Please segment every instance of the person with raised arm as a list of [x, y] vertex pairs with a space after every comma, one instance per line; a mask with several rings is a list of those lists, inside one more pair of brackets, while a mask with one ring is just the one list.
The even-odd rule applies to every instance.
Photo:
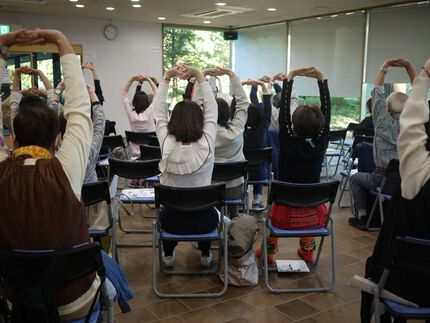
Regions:
[[[319, 183], [322, 166], [328, 143], [329, 130], [331, 117], [331, 103], [328, 83], [321, 72], [314, 67], [294, 69], [284, 76], [279, 117], [280, 139], [279, 180], [294, 183]], [[299, 209], [273, 204], [270, 216], [272, 223], [277, 227], [284, 229], [311, 229], [324, 226], [328, 212], [327, 207], [323, 204], [316, 207]], [[293, 83], [296, 76], [303, 76], [317, 79], [320, 95], [320, 107], [312, 104], [298, 106], [293, 113], [291, 112], [292, 94]], [[308, 263], [313, 263], [313, 255], [316, 248], [316, 240], [312, 237], [301, 237], [300, 246], [297, 250], [298, 255]], [[278, 244], [278, 239], [273, 237], [267, 237], [269, 262], [273, 264], [273, 256], [277, 254]], [[257, 250], [257, 255], [261, 254], [261, 250]]]
[[[217, 133], [217, 122], [218, 114], [217, 105], [211, 88], [201, 72], [185, 65], [181, 65], [167, 71], [159, 86], [153, 101], [157, 137], [160, 144], [162, 159], [159, 166], [161, 174], [160, 183], [165, 185], [177, 187], [194, 187], [211, 185], [211, 181], [214, 162], [215, 141]], [[219, 220], [219, 215], [215, 208], [201, 213], [196, 216], [195, 212], [175, 212], [165, 207], [160, 213], [160, 220], [162, 228], [170, 233], [186, 234], [207, 233], [216, 228]], [[166, 101], [170, 82], [173, 77], [179, 77], [183, 79], [195, 78], [197, 90], [201, 93], [203, 100], [203, 110], [196, 102], [189, 100], [180, 101], [174, 107], [169, 121]], [[173, 267], [175, 262], [174, 249], [178, 242], [165, 240], [163, 244], [163, 261], [167, 267]], [[199, 241], [198, 244], [201, 251], [201, 265], [206, 267], [210, 266], [212, 259], [210, 248], [211, 243], [207, 241]]]
[[[251, 103], [248, 109], [248, 114], [244, 132], [244, 149], [254, 149], [266, 147], [267, 141], [267, 133], [271, 118], [272, 111], [271, 96], [271, 87], [267, 86], [262, 80], [251, 80], [246, 83], [252, 86], [250, 97]], [[259, 211], [263, 210], [265, 207], [262, 202], [263, 188], [263, 184], [253, 185], [253, 191], [252, 210]], [[249, 180], [262, 180], [269, 177], [267, 165], [260, 165], [256, 167], [250, 167], [248, 173]], [[263, 93], [263, 102], [259, 102], [257, 95], [258, 87], [260, 86]]]
[[[249, 102], [246, 95], [239, 78], [231, 69], [218, 67], [217, 68], [204, 70], [206, 75], [217, 76], [228, 75], [230, 80], [235, 103], [235, 110], [232, 120], [231, 117], [230, 105], [222, 98], [215, 98], [218, 106], [217, 131], [215, 149], [215, 162], [220, 163], [238, 162], [246, 160], [243, 154], [243, 149], [244, 139], [243, 135], [247, 119]], [[226, 182], [226, 199], [240, 199], [242, 196], [244, 181], [243, 177]], [[238, 206], [228, 206], [229, 216], [234, 217], [238, 215]]]
[[[372, 256], [366, 260], [365, 277], [376, 283], [380, 281], [384, 269], [388, 266], [394, 250], [397, 236], [430, 240], [430, 181], [430, 166], [429, 143], [430, 133], [428, 92], [430, 88], [430, 59], [428, 59], [418, 75], [414, 78], [412, 90], [405, 104], [400, 117], [400, 131], [397, 142], [397, 147], [400, 165], [401, 185], [393, 196], [385, 219], [374, 248]], [[416, 272], [412, 275], [399, 268], [392, 266], [384, 288], [389, 291], [422, 307], [430, 307], [430, 301], [428, 294], [428, 276]], [[372, 318], [373, 295], [362, 292], [361, 311], [361, 322], [370, 323]], [[410, 259], [422, 260], [424, 269], [428, 256], [417, 250], [411, 249]], [[380, 317], [380, 322], [392, 322], [391, 317], [386, 313]], [[396, 319], [395, 322], [405, 322], [405, 320]]]
[[100, 79], [98, 75], [95, 67], [93, 63], [91, 62], [90, 62], [83, 65], [82, 64], [82, 69], [84, 70], [86, 69], [90, 71], [91, 71], [93, 77], [94, 85], [94, 91], [98, 99], [98, 102], [102, 105], [103, 105], [105, 100], [103, 94], [102, 90], [101, 85]]
[[[361, 229], [365, 229], [368, 218], [366, 209], [368, 200], [367, 196], [370, 191], [375, 191], [381, 184], [387, 166], [391, 159], [398, 159], [397, 144], [397, 140], [400, 132], [399, 117], [401, 113], [408, 96], [401, 92], [393, 92], [387, 98], [385, 92], [384, 85], [385, 77], [390, 68], [405, 68], [412, 84], [415, 77], [415, 72], [413, 67], [408, 61], [401, 59], [391, 59], [385, 61], [382, 65], [377, 74], [371, 100], [372, 104], [372, 114], [374, 130], [373, 157], [376, 168], [374, 172], [370, 173], [366, 173], [358, 172], [351, 177], [351, 187], [353, 202], [354, 217], [349, 218], [349, 224]], [[394, 191], [399, 181], [398, 176], [393, 176], [388, 178], [383, 190], [386, 190], [391, 186]]]
[[[128, 116], [131, 131], [136, 132], [154, 132], [155, 128], [153, 106], [150, 101], [147, 93], [141, 90], [141, 86], [144, 81], [148, 82], [155, 94], [157, 88], [151, 78], [140, 75], [134, 75], [126, 84], [123, 91], [123, 97], [124, 107]], [[129, 100], [128, 93], [132, 84], [137, 81], [138, 83], [136, 91], [131, 104]], [[131, 143], [130, 145], [134, 155], [140, 155], [140, 150], [138, 145]]]
[[[40, 100], [28, 102], [22, 100], [19, 105], [19, 110], [13, 121], [15, 148], [11, 156], [0, 150], [0, 202], [2, 206], [0, 236], [0, 248], [8, 248], [32, 250], [65, 249], [90, 241], [83, 205], [80, 200], [82, 185], [84, 178], [93, 131], [90, 115], [90, 103], [79, 62], [68, 40], [59, 30], [29, 30], [0, 35], [0, 48], [8, 47], [19, 41], [30, 43], [52, 43], [58, 47], [66, 89], [67, 99], [64, 109], [64, 115], [67, 120], [67, 126], [61, 147], [55, 155], [56, 145], [58, 141], [58, 115]], [[94, 296], [100, 284], [99, 278], [93, 273], [65, 286], [57, 292], [56, 300], [60, 316], [64, 319], [73, 319], [86, 316]], [[1, 56], [0, 61], [0, 74], [4, 71], [6, 57]]]

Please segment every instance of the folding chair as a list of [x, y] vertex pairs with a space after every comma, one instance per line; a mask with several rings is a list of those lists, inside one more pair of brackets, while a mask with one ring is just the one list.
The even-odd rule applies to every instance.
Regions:
[[[340, 164], [341, 158], [343, 158], [345, 154], [345, 146], [344, 146], [347, 130], [345, 129], [340, 130], [329, 130], [329, 146], [327, 149], [325, 157], [326, 179], [334, 177], [337, 173], [339, 164]], [[329, 172], [329, 167], [334, 165], [330, 164], [333, 158], [337, 158], [336, 166], [334, 174], [330, 175]]]
[[[195, 234], [183, 235], [170, 233], [163, 230], [160, 223], [159, 214], [161, 205], [174, 211], [185, 212], [197, 212], [206, 210], [216, 207], [222, 208], [224, 204], [225, 190], [225, 184], [215, 184], [210, 186], [190, 188], [182, 188], [159, 185], [155, 185], [155, 194], [157, 219], [153, 224], [153, 237], [152, 244], [153, 266], [152, 275], [154, 293], [163, 298], [189, 298], [218, 297], [223, 295], [227, 291], [228, 285], [228, 260], [227, 251], [228, 241], [227, 228], [221, 216], [218, 227], [209, 233], [203, 234]], [[212, 270], [192, 271], [166, 270], [163, 265], [162, 258], [162, 240], [187, 241], [213, 241], [218, 240], [220, 247], [218, 253], [218, 260], [216, 268]], [[158, 260], [160, 269], [163, 273], [177, 275], [205, 275], [218, 273], [220, 268], [222, 258], [224, 254], [223, 266], [225, 277], [222, 291], [215, 293], [163, 293], [158, 289], [157, 266], [157, 246], [158, 248]]]
[[149, 135], [148, 138], [148, 145], [153, 146], [160, 146], [160, 144], [156, 135]]
[[[103, 245], [101, 239], [104, 237], [109, 236], [111, 230], [112, 231], [111, 248], [114, 259], [118, 262], [118, 257], [116, 249], [116, 229], [113, 223], [114, 223], [112, 214], [111, 201], [111, 194], [109, 186], [107, 182], [96, 182], [82, 185], [81, 197], [84, 204], [87, 209], [92, 206], [104, 202], [107, 204], [107, 214], [109, 221], [109, 226], [105, 229], [89, 229], [89, 233], [91, 238], [102, 246]], [[109, 250], [106, 252], [109, 253]]]
[[[266, 167], [268, 164], [268, 173], [266, 178], [254, 179], [248, 178], [247, 185], [262, 185], [268, 187], [268, 194], [269, 192], [272, 179], [272, 153], [273, 149], [270, 147], [265, 147], [267, 148], [249, 149], [243, 151], [244, 155], [248, 162], [248, 166], [249, 170], [253, 168], [262, 167]], [[269, 201], [269, 194], [267, 195], [266, 208], [261, 211], [265, 211], [268, 207]]]
[[[351, 207], [351, 205], [341, 205], [342, 200], [344, 192], [348, 189], [346, 189], [347, 184], [349, 184], [350, 178], [356, 171], [355, 169], [356, 165], [356, 161], [358, 156], [358, 148], [357, 150], [358, 145], [365, 142], [372, 143], [373, 141], [373, 137], [357, 136], [354, 141], [350, 150], [349, 156], [344, 160], [346, 164], [346, 169], [340, 172], [341, 177], [340, 186], [339, 184], [340, 191], [340, 195], [338, 200], [338, 204], [339, 208], [344, 208]], [[350, 191], [350, 189], [347, 190]], [[350, 194], [351, 196], [351, 191]]]
[[125, 152], [125, 144], [122, 136], [120, 135], [116, 135], [112, 136], [104, 136], [101, 148], [101, 150], [103, 149], [107, 149], [109, 152], [109, 157], [112, 150], [117, 147], [122, 147], [124, 150]]
[[[108, 315], [108, 322], [114, 322], [113, 299], [108, 293], [105, 282], [106, 277], [99, 244], [86, 244], [63, 250], [0, 250], [0, 277], [6, 284], [7, 289], [13, 291], [10, 301], [12, 302], [12, 321], [18, 316], [28, 321], [41, 321], [41, 317], [26, 317], [25, 309], [29, 309], [33, 315], [41, 310], [37, 306], [46, 302], [55, 302], [57, 290], [96, 271], [101, 281], [100, 288], [95, 295], [90, 309], [86, 317], [72, 321], [77, 323], [90, 322], [98, 322], [101, 316], [102, 310], [106, 310]], [[97, 302], [99, 293], [101, 296]], [[57, 308], [55, 308], [56, 314], [58, 314]]]
[[248, 161], [241, 161], [243, 162], [219, 163], [214, 163], [214, 166], [212, 176], [212, 181], [213, 183], [230, 181], [235, 179], [244, 178], [243, 188], [242, 191], [241, 198], [232, 200], [225, 200], [224, 211], [227, 215], [227, 206], [234, 205], [242, 206], [246, 214], [248, 211], [248, 202], [247, 189], [248, 167]]
[[[376, 210], [376, 206], [379, 205], [380, 222], [382, 226], [384, 220], [383, 205], [383, 201], [391, 201], [393, 195], [398, 186], [400, 186], [401, 178], [400, 180], [399, 165], [399, 160], [395, 159], [391, 159], [387, 167], [382, 181], [380, 187], [378, 187], [376, 191], [371, 191], [370, 195], [376, 197], [366, 224], [366, 229], [370, 231], [376, 231], [380, 230], [380, 227], [371, 227], [371, 223], [374, 216]], [[390, 186], [386, 185], [389, 178], [391, 179]]]
[[[160, 160], [134, 161], [128, 161], [113, 159], [109, 159], [111, 173], [120, 177], [127, 179], [136, 179], [143, 180], [151, 177], [156, 176], [160, 173], [158, 166]], [[119, 196], [119, 202], [126, 204], [151, 204], [155, 203], [155, 198], [143, 198], [126, 196], [121, 192]], [[124, 228], [121, 219], [120, 212], [118, 212], [118, 224], [121, 231], [127, 234], [152, 234], [152, 229], [128, 229]], [[116, 243], [116, 248], [125, 248], [148, 247], [151, 245], [143, 243]]]
[[399, 270], [404, 274], [403, 276], [407, 281], [409, 277], [417, 275], [422, 276], [426, 276], [423, 281], [423, 288], [428, 285], [430, 278], [430, 261], [428, 256], [416, 257], [417, 254], [426, 255], [430, 254], [430, 240], [421, 239], [410, 237], [397, 237], [393, 253], [390, 261], [384, 270], [379, 283], [374, 291], [374, 300], [375, 322], [380, 323], [381, 308], [381, 304], [392, 317], [407, 320], [430, 320], [430, 307], [415, 307], [406, 305], [387, 299], [380, 297], [382, 291], [389, 276], [392, 269]]
[[[309, 184], [299, 184], [273, 181], [271, 185], [269, 215], [273, 203], [295, 208], [305, 208], [314, 207], [329, 202], [328, 212], [325, 227], [309, 230], [286, 230], [275, 227], [272, 223], [269, 216], [266, 217], [266, 222], [263, 228], [263, 249], [262, 254], [264, 262], [264, 275], [266, 287], [273, 293], [300, 292], [316, 292], [327, 291], [335, 287], [336, 271], [335, 234], [334, 227], [334, 220], [331, 214], [332, 207], [336, 197], [339, 181], [333, 181], [321, 183]], [[320, 256], [325, 237], [331, 236], [332, 275], [331, 283], [329, 287], [311, 288], [274, 288], [270, 285], [269, 278], [269, 270], [274, 271], [276, 268], [268, 268], [267, 240], [268, 232], [272, 237], [285, 238], [310, 237], [320, 237], [320, 241], [316, 259], [311, 268], [316, 267], [319, 261]]]
[[128, 144], [131, 142], [137, 145], [148, 144], [149, 144], [149, 136], [155, 136], [155, 132], [139, 132], [125, 131], [126, 139]]
[[108, 159], [111, 158], [111, 154], [113, 149], [118, 147], [122, 148], [125, 155], [127, 159], [131, 159], [128, 153], [122, 136], [120, 135], [116, 135], [112, 136], [104, 136], [100, 152], [99, 158], [97, 162], [97, 166], [103, 174], [102, 180], [110, 180], [110, 174], [109, 169]]
[[161, 159], [161, 150], [159, 146], [152, 146], [145, 144], [141, 145], [140, 146], [140, 160], [146, 160], [157, 159]]

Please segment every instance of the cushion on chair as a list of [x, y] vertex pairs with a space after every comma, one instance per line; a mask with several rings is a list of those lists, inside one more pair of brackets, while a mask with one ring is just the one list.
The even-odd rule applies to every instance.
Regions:
[[219, 239], [219, 232], [217, 228], [214, 229], [214, 230], [208, 233], [202, 234], [175, 234], [164, 231], [161, 232], [161, 239], [170, 240], [188, 241], [209, 240], [215, 240]]
[[330, 230], [327, 228], [323, 227], [315, 229], [307, 230], [286, 230], [278, 228], [272, 225], [270, 221], [269, 222], [269, 227], [271, 235], [281, 237], [293, 237], [314, 236], [326, 236], [330, 235]]
[[245, 203], [244, 200], [240, 199], [234, 199], [232, 200], [225, 200], [225, 205], [243, 205]]
[[[100, 314], [101, 316], [101, 311], [100, 302], [97, 302], [97, 303], [88, 321], [90, 323], [95, 323], [99, 322]], [[65, 323], [84, 323], [85, 321], [85, 317], [83, 318], [70, 321], [65, 321]]]
[[384, 303], [391, 314], [396, 317], [415, 318], [420, 319], [418, 318], [425, 319], [430, 319], [430, 307], [416, 308], [410, 307], [406, 305], [400, 304], [396, 302], [390, 300], [382, 299], [383, 303]]

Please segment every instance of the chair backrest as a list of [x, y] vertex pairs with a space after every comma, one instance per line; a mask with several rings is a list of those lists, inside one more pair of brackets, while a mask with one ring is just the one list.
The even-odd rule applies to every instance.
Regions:
[[104, 181], [97, 182], [84, 184], [83, 184], [81, 193], [82, 201], [86, 207], [105, 201], [109, 205], [111, 201], [109, 186], [108, 182]]
[[248, 162], [248, 164], [250, 167], [259, 165], [267, 162], [270, 163], [272, 162], [272, 156], [273, 148], [271, 147], [265, 147], [267, 148], [247, 149], [243, 151], [245, 157]]
[[123, 139], [121, 135], [115, 135], [113, 136], [105, 136], [104, 135], [102, 144], [101, 149], [104, 149], [111, 150], [117, 147], [120, 147], [125, 148], [125, 145]]
[[160, 172], [158, 166], [160, 161], [159, 159], [143, 161], [127, 161], [115, 159], [109, 159], [110, 172], [115, 175], [125, 178], [130, 179], [143, 179], [158, 175]]
[[314, 207], [328, 202], [332, 205], [335, 200], [339, 183], [337, 180], [333, 181], [319, 183], [305, 184], [292, 183], [277, 181], [272, 182], [270, 193], [270, 204], [274, 203], [295, 208], [301, 208]]
[[248, 170], [248, 161], [241, 161], [243, 162], [220, 163], [215, 163], [214, 166], [212, 176], [212, 181], [224, 182], [243, 177], [246, 179]]
[[162, 205], [178, 211], [190, 212], [206, 210], [210, 208], [218, 206], [223, 207], [225, 200], [225, 184], [214, 184], [209, 186], [188, 188], [172, 187], [159, 184], [155, 186], [155, 204], [157, 209]]
[[145, 145], [140, 145], [140, 159], [143, 160], [157, 159], [161, 159], [161, 150], [159, 146], [152, 146], [144, 144]]
[[342, 129], [340, 130], [330, 130], [329, 133], [329, 142], [342, 142], [342, 144], [345, 140], [347, 132], [347, 129]]
[[126, 139], [129, 144], [131, 142], [138, 145], [143, 144], [149, 144], [149, 141], [148, 137], [150, 136], [154, 136], [155, 134], [155, 132], [139, 132], [125, 131]]
[[[32, 251], [16, 250], [0, 250], [0, 276], [13, 291], [13, 303], [12, 316], [19, 315], [23, 318], [34, 312], [35, 306], [46, 306], [45, 310], [57, 311], [57, 306], [52, 307], [58, 289], [76, 280], [84, 277], [92, 273], [97, 272], [102, 282], [106, 279], [105, 268], [102, 261], [99, 244], [94, 243], [92, 244], [86, 244], [63, 250], [56, 251], [50, 250], [44, 251], [30, 250]], [[43, 315], [37, 307], [36, 313]], [[52, 314], [47, 313], [43, 314], [52, 317]], [[36, 317], [33, 321], [37, 321]]]
[[358, 125], [359, 127], [359, 123], [349, 123], [346, 129], [346, 130], [351, 132], [355, 130], [357, 127]]
[[351, 158], [353, 159], [357, 158], [357, 145], [361, 143], [368, 143], [372, 144], [373, 142], [374, 137], [366, 136], [357, 136], [355, 138], [351, 148]]
[[358, 163], [357, 168], [358, 172], [367, 172], [369, 173], [374, 171], [376, 167], [373, 156], [373, 144], [368, 142], [361, 142], [355, 147], [356, 155], [358, 159]]
[[388, 269], [397, 268], [405, 272], [405, 277], [416, 274], [426, 275], [430, 280], [430, 257], [426, 256], [421, 257], [417, 257], [417, 255], [430, 255], [430, 240], [421, 239], [410, 237], [397, 237], [395, 243], [391, 260], [388, 265]]
[[151, 146], [160, 146], [160, 144], [156, 135], [149, 135], [148, 138], [148, 142], [147, 144]]

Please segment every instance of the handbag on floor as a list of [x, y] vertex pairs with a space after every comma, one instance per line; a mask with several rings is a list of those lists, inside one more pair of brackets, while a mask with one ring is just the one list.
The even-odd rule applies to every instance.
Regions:
[[[234, 286], [254, 286], [258, 284], [259, 274], [254, 252], [253, 245], [258, 236], [258, 225], [256, 220], [254, 217], [243, 214], [234, 218], [230, 222], [228, 229], [228, 284]], [[223, 271], [220, 275], [220, 279], [224, 282], [224, 274]]]

